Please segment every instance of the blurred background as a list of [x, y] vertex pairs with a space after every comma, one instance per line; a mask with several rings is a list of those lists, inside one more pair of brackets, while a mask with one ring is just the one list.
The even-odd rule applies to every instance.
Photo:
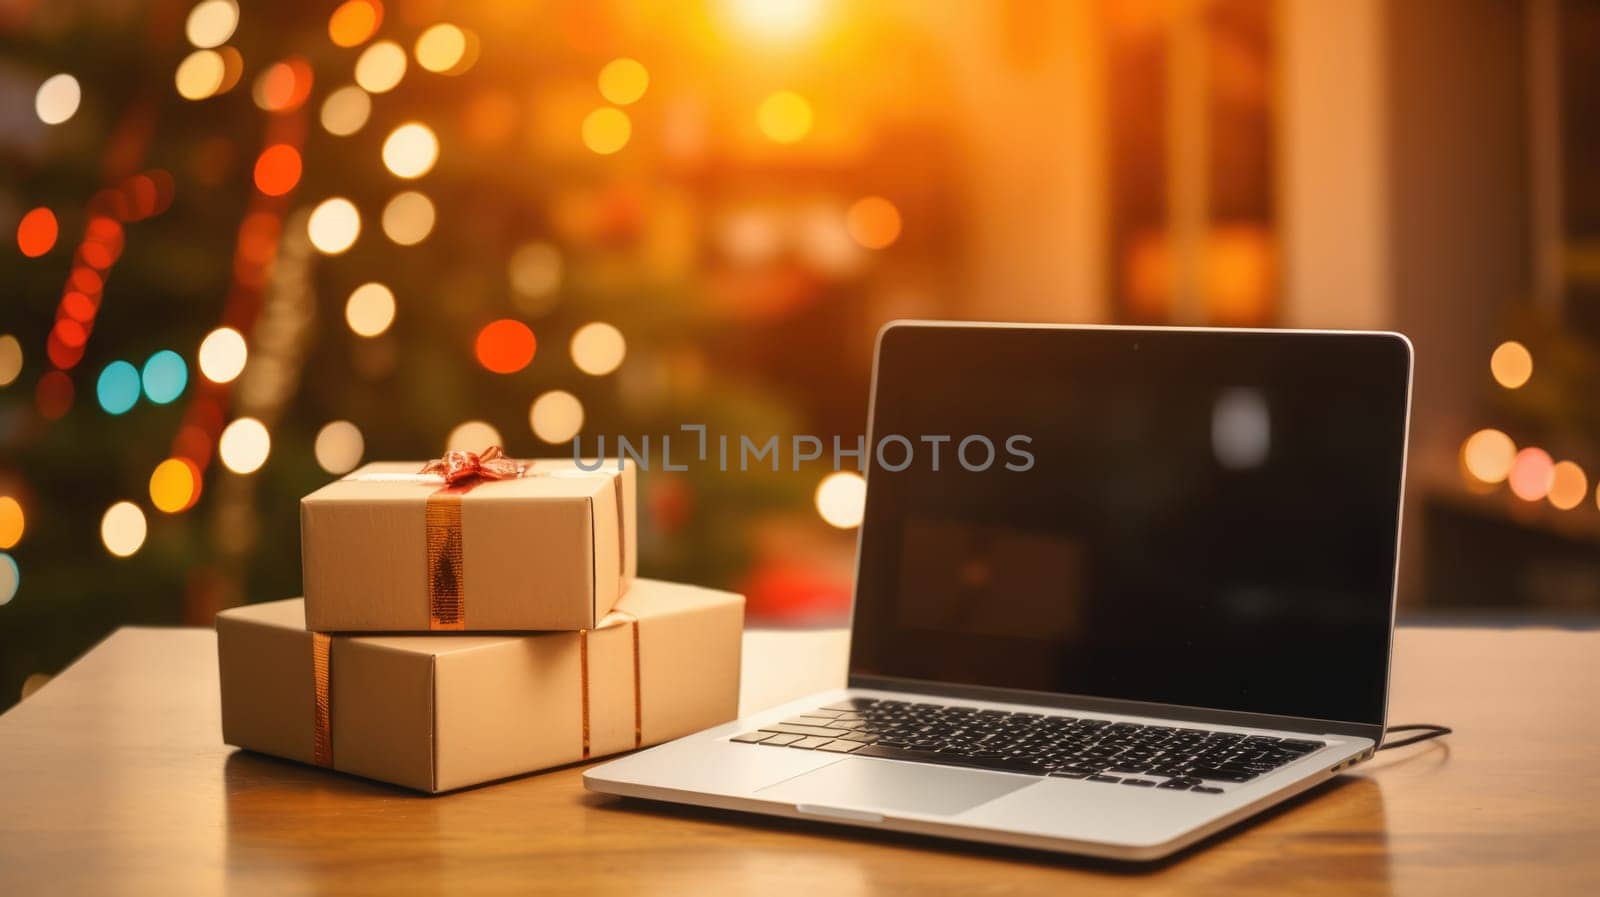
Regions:
[[[298, 497], [367, 459], [417, 459], [501, 441], [514, 456], [568, 455], [574, 435], [665, 433], [700, 422], [716, 434], [863, 433], [872, 336], [897, 317], [1401, 329], [1418, 351], [1401, 609], [1409, 620], [1600, 623], [1600, 0], [1173, 0], [981, 2], [443, 0], [0, 0], [0, 709], [12, 704], [120, 624], [208, 624], [218, 608], [299, 593]], [[713, 465], [641, 476], [642, 573], [746, 591], [753, 623], [838, 624], [847, 614], [860, 481], [823, 463], [795, 472], [718, 475]]]

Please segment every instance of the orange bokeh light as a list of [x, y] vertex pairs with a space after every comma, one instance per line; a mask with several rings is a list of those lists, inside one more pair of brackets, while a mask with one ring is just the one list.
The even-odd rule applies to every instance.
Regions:
[[69, 276], [68, 284], [71, 289], [92, 296], [98, 295], [103, 290], [103, 278], [91, 268], [79, 266], [74, 268]]
[[304, 59], [294, 57], [274, 64], [259, 75], [253, 89], [253, 100], [260, 109], [273, 112], [289, 112], [301, 106], [310, 95], [313, 84], [313, 72], [310, 66]]
[[54, 247], [59, 233], [58, 223], [55, 215], [49, 208], [39, 207], [28, 211], [20, 220], [17, 231], [17, 243], [24, 256], [34, 258], [44, 255]]
[[869, 249], [883, 249], [894, 243], [901, 234], [902, 224], [900, 213], [890, 201], [881, 197], [871, 196], [857, 200], [846, 213], [846, 228], [851, 237], [862, 246]]
[[382, 4], [373, 0], [348, 0], [334, 10], [329, 20], [328, 29], [329, 37], [334, 44], [341, 47], [353, 47], [367, 40], [375, 34], [382, 21], [383, 13]]
[[1550, 455], [1543, 450], [1535, 447], [1522, 449], [1516, 456], [1508, 478], [1511, 490], [1517, 497], [1530, 502], [1542, 500], [1549, 493], [1554, 477], [1554, 463]]
[[98, 309], [98, 304], [86, 294], [76, 291], [69, 291], [63, 297], [59, 308], [60, 314], [83, 323], [87, 323], [93, 319]]
[[300, 153], [293, 147], [286, 144], [276, 144], [264, 150], [259, 156], [254, 169], [254, 182], [261, 192], [269, 196], [281, 196], [293, 189], [301, 178], [302, 164]]
[[72, 350], [81, 349], [86, 342], [88, 334], [83, 324], [71, 318], [61, 318], [56, 323], [52, 331], [52, 337], [67, 349]]
[[489, 324], [480, 331], [476, 339], [475, 352], [478, 361], [490, 371], [503, 374], [515, 373], [526, 367], [533, 359], [536, 349], [535, 335], [524, 323], [510, 319], [500, 319]]

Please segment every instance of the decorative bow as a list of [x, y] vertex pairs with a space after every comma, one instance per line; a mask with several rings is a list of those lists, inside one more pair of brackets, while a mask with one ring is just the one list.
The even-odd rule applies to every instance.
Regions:
[[454, 486], [461, 482], [477, 478], [488, 480], [499, 480], [522, 477], [527, 466], [505, 456], [503, 448], [493, 444], [480, 453], [461, 450], [449, 450], [443, 457], [429, 462], [420, 470], [420, 474], [435, 474], [443, 477], [447, 485]]

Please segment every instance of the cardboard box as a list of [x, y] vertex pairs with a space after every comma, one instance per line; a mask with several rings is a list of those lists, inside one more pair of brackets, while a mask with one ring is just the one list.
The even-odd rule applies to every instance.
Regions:
[[308, 628], [323, 632], [512, 631], [594, 628], [631, 584], [636, 572], [636, 472], [631, 462], [620, 473], [613, 461], [594, 472], [582, 471], [571, 459], [534, 460], [521, 478], [477, 481], [449, 488], [439, 476], [418, 474], [424, 462], [371, 463], [301, 499], [303, 580]]
[[651, 580], [639, 580], [597, 630], [519, 635], [468, 635], [330, 636], [305, 630], [304, 603], [296, 599], [230, 609], [217, 616], [223, 735], [228, 744], [436, 793], [659, 743], [734, 719], [737, 715], [744, 599], [740, 595]]

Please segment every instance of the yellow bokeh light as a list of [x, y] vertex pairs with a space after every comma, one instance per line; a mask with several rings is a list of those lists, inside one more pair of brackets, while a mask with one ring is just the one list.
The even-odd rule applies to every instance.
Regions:
[[1547, 499], [1555, 508], [1562, 510], [1570, 510], [1579, 506], [1587, 496], [1588, 484], [1586, 474], [1579, 465], [1571, 461], [1560, 461], [1553, 466]]
[[333, 197], [319, 204], [309, 217], [307, 227], [309, 239], [317, 250], [327, 255], [336, 255], [347, 251], [355, 242], [359, 236], [361, 228], [360, 215], [353, 203], [343, 197]]
[[601, 321], [584, 325], [575, 332], [570, 345], [571, 355], [575, 365], [586, 374], [600, 376], [612, 373], [622, 364], [626, 354], [626, 344], [622, 332], [612, 325]]
[[607, 101], [619, 106], [624, 106], [638, 101], [645, 93], [649, 84], [649, 76], [646, 67], [636, 60], [624, 57], [613, 60], [602, 68], [598, 77], [598, 87], [601, 94]]
[[199, 485], [195, 477], [196, 469], [191, 461], [181, 458], [168, 458], [157, 465], [149, 480], [149, 494], [154, 505], [160, 511], [171, 514], [189, 509], [198, 497]]
[[130, 557], [142, 547], [147, 533], [147, 523], [144, 513], [135, 503], [122, 501], [112, 505], [103, 516], [101, 524], [101, 536], [103, 544], [112, 555], [119, 557]]
[[264, 424], [255, 418], [243, 417], [233, 421], [224, 429], [219, 439], [218, 454], [224, 466], [236, 474], [252, 474], [264, 465], [270, 453], [271, 443], [270, 435]]
[[204, 0], [192, 8], [187, 18], [185, 31], [189, 42], [197, 48], [208, 49], [222, 45], [232, 36], [239, 22], [239, 10], [233, 0]]
[[396, 128], [385, 141], [382, 148], [383, 162], [390, 172], [401, 178], [412, 179], [420, 177], [432, 169], [438, 158], [439, 146], [436, 136], [429, 127], [419, 122], [409, 122]]
[[427, 28], [418, 38], [414, 47], [414, 54], [419, 66], [428, 71], [438, 73], [448, 73], [463, 61], [468, 51], [468, 39], [463, 30], [453, 24], [441, 23]]
[[1461, 464], [1471, 476], [1484, 483], [1495, 484], [1505, 481], [1510, 472], [1516, 456], [1516, 448], [1511, 438], [1501, 431], [1493, 429], [1485, 429], [1472, 434], [1463, 444], [1461, 451]]
[[38, 89], [35, 96], [35, 112], [42, 122], [49, 125], [61, 124], [71, 119], [81, 104], [81, 86], [74, 76], [62, 72], [45, 80]]
[[9, 550], [19, 543], [25, 531], [25, 516], [22, 506], [16, 498], [8, 496], [0, 496], [0, 550]]
[[221, 54], [214, 50], [204, 49], [192, 52], [180, 63], [174, 78], [177, 91], [184, 99], [199, 100], [212, 96], [221, 88], [227, 73], [227, 66]]
[[403, 78], [407, 63], [406, 53], [400, 45], [392, 41], [378, 41], [363, 51], [357, 61], [354, 72], [354, 79], [359, 86], [371, 94], [384, 93], [396, 87]]
[[721, 0], [726, 16], [738, 30], [760, 41], [771, 43], [788, 42], [802, 39], [814, 31], [820, 20], [825, 0]]
[[370, 282], [357, 287], [348, 298], [345, 310], [346, 321], [353, 332], [360, 336], [371, 338], [380, 335], [390, 327], [395, 317], [396, 307], [395, 297], [390, 289], [380, 283]]
[[13, 334], [0, 335], [0, 387], [9, 386], [19, 375], [23, 365], [23, 353], [20, 342]]
[[245, 339], [239, 331], [229, 327], [220, 327], [210, 332], [203, 340], [198, 351], [198, 363], [201, 374], [214, 383], [228, 383], [240, 376], [247, 362], [248, 351]]
[[1507, 389], [1515, 389], [1524, 385], [1531, 377], [1533, 370], [1533, 362], [1531, 354], [1523, 344], [1515, 341], [1508, 341], [1499, 345], [1493, 352], [1490, 362], [1491, 373], [1498, 384]]
[[584, 412], [582, 404], [576, 396], [563, 390], [552, 390], [541, 395], [531, 404], [529, 418], [531, 427], [536, 437], [549, 444], [558, 444], [570, 441], [581, 431], [584, 420]]
[[335, 9], [329, 18], [328, 31], [330, 39], [337, 47], [353, 47], [367, 40], [376, 32], [382, 21], [382, 5], [372, 0], [348, 0]]
[[387, 237], [397, 244], [405, 246], [415, 245], [428, 237], [434, 226], [436, 218], [435, 206], [427, 196], [419, 192], [407, 191], [396, 195], [386, 205], [381, 218], [382, 229]]
[[364, 126], [370, 116], [372, 105], [370, 95], [356, 85], [347, 85], [332, 91], [323, 102], [320, 112], [320, 121], [325, 130], [336, 136], [348, 136], [357, 132]]
[[503, 446], [504, 443], [498, 430], [489, 423], [478, 419], [461, 423], [451, 431], [446, 440], [446, 451], [468, 451], [480, 453], [490, 446]]
[[598, 154], [607, 155], [617, 152], [626, 146], [631, 136], [631, 121], [624, 111], [611, 107], [602, 107], [589, 112], [582, 125], [582, 139], [586, 147]]
[[798, 142], [810, 132], [813, 122], [813, 113], [810, 103], [798, 94], [791, 91], [780, 91], [769, 96], [762, 101], [757, 111], [757, 123], [762, 133], [775, 142], [789, 144]]
[[863, 518], [866, 487], [864, 477], [853, 471], [835, 471], [825, 476], [816, 489], [814, 499], [816, 509], [824, 521], [837, 528], [846, 529], [859, 526]]
[[518, 247], [512, 254], [508, 263], [508, 276], [513, 292], [513, 301], [524, 314], [535, 316], [548, 312], [554, 301], [562, 276], [562, 261], [559, 251], [549, 243], [531, 242]]
[[334, 475], [342, 475], [354, 469], [360, 462], [364, 453], [364, 438], [359, 428], [351, 421], [340, 420], [331, 422], [320, 429], [314, 441], [314, 454], [319, 465], [327, 472]]

